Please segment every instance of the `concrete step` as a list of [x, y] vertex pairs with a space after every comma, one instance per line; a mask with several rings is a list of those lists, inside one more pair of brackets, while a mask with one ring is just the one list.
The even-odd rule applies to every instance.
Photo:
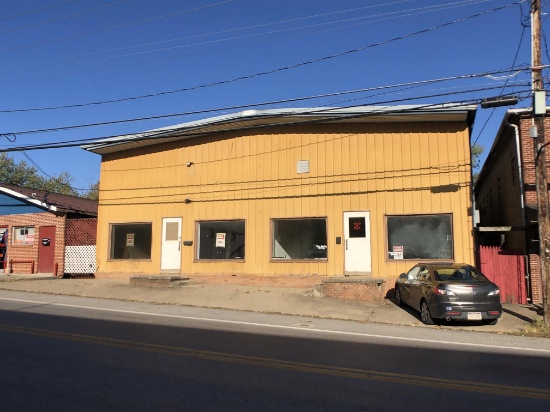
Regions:
[[175, 288], [183, 286], [191, 281], [189, 277], [166, 275], [152, 275], [148, 276], [144, 275], [139, 276], [131, 276], [129, 282], [131, 286], [163, 287], [171, 288]]

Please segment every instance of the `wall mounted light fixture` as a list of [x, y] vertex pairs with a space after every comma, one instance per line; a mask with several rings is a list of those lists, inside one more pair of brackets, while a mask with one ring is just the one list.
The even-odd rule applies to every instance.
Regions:
[[185, 198], [184, 203], [187, 204], [191, 203], [191, 199], [189, 198]]
[[190, 167], [195, 163], [191, 162], [187, 162], [186, 165], [188, 167]]

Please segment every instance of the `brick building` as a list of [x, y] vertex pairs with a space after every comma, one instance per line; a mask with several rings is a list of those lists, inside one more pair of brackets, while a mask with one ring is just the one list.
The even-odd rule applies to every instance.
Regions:
[[[0, 269], [7, 273], [29, 274], [34, 273], [54, 273], [59, 276], [69, 272], [82, 272], [82, 269], [72, 269], [85, 264], [87, 273], [95, 273], [95, 234], [98, 201], [8, 185], [0, 185], [0, 233], [4, 240], [0, 255]], [[87, 235], [82, 235], [85, 230]]]
[[[516, 277], [513, 281], [519, 288], [523, 287], [525, 299], [534, 303], [542, 303], [542, 284], [539, 265], [540, 255], [538, 236], [538, 218], [535, 173], [535, 139], [529, 136], [532, 123], [532, 109], [512, 109], [506, 113], [488, 156], [477, 180], [474, 189], [476, 208], [479, 212], [479, 220], [476, 226], [477, 239], [478, 263], [485, 272], [493, 270], [490, 266], [498, 265], [498, 262], [484, 263], [483, 250], [485, 246], [498, 248], [498, 252], [502, 257], [516, 255], [519, 260], [504, 270], [508, 276]], [[550, 118], [545, 118], [545, 129], [550, 131]]]

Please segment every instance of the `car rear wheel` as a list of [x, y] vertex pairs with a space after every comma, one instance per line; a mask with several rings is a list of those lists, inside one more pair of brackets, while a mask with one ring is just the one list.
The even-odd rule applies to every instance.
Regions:
[[396, 286], [395, 289], [395, 302], [397, 306], [402, 306], [402, 302], [403, 304], [401, 297], [400, 290], [398, 286]]
[[427, 325], [434, 325], [434, 322], [432, 318], [426, 301], [424, 299], [421, 304], [421, 312], [420, 310], [422, 324], [423, 323]]

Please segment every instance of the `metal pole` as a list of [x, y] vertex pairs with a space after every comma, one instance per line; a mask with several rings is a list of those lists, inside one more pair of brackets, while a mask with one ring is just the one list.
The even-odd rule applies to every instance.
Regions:
[[549, 204], [547, 180], [546, 152], [545, 147], [545, 126], [544, 122], [546, 117], [545, 98], [543, 99], [544, 103], [544, 109], [543, 113], [536, 105], [541, 103], [537, 96], [538, 92], [544, 92], [541, 62], [541, 4], [540, 0], [533, 0], [531, 7], [532, 31], [532, 81], [533, 103], [533, 125], [536, 129], [535, 148], [535, 166], [537, 197], [539, 238], [540, 246], [540, 270], [542, 285], [543, 315], [546, 325], [550, 327], [550, 315], [549, 306], [550, 290], [548, 278], [550, 271], [550, 227]]

